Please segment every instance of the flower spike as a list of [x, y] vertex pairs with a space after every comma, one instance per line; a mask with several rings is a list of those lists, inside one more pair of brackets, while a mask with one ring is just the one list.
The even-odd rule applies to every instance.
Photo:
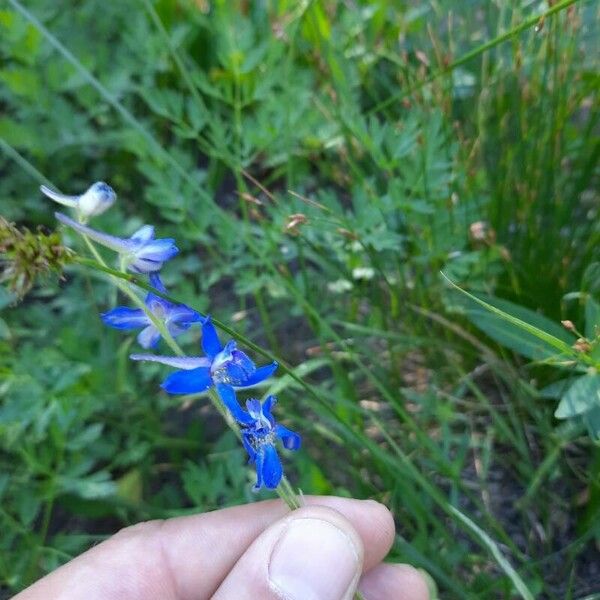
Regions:
[[174, 257], [179, 251], [173, 238], [154, 239], [154, 227], [147, 225], [140, 229], [129, 238], [120, 238], [103, 233], [81, 224], [61, 213], [55, 213], [56, 218], [61, 222], [82, 234], [120, 254], [125, 261], [129, 270], [140, 274], [157, 272], [162, 268], [163, 263]]

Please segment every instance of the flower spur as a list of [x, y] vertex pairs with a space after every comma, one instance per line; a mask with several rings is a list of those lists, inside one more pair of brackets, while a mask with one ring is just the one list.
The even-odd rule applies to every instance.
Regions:
[[117, 197], [115, 192], [109, 185], [102, 181], [98, 181], [91, 185], [83, 194], [75, 196], [69, 196], [54, 191], [44, 185], [40, 186], [40, 191], [49, 198], [58, 203], [76, 209], [80, 219], [86, 220], [90, 217], [100, 215], [113, 205]]
[[270, 377], [277, 368], [276, 362], [259, 367], [243, 352], [237, 349], [236, 341], [231, 340], [223, 347], [210, 317], [205, 317], [202, 322], [202, 348], [206, 356], [190, 357], [171, 357], [155, 355], [133, 354], [131, 360], [157, 362], [181, 369], [167, 377], [161, 386], [168, 394], [188, 394], [202, 392], [215, 387], [221, 399], [233, 416], [237, 418], [241, 410], [235, 396], [234, 388], [245, 388], [253, 386]]
[[[107, 326], [121, 330], [130, 330], [143, 328], [137, 337], [138, 343], [146, 349], [156, 346], [160, 339], [161, 333], [144, 310], [120, 306], [100, 315], [101, 319]], [[171, 336], [175, 337], [186, 331], [195, 323], [201, 321], [202, 317], [197, 312], [185, 305], [172, 303], [150, 292], [145, 298], [145, 305], [155, 318], [163, 322]], [[150, 273], [150, 284], [160, 292], [166, 292], [159, 275], [155, 273]]]
[[249, 456], [250, 463], [255, 464], [257, 480], [253, 490], [257, 491], [263, 486], [269, 489], [275, 489], [279, 484], [283, 475], [283, 470], [276, 446], [277, 438], [285, 448], [291, 450], [299, 450], [301, 443], [301, 436], [277, 423], [272, 414], [272, 410], [277, 401], [274, 396], [268, 396], [263, 403], [255, 399], [249, 399], [246, 403], [247, 411], [241, 409], [236, 417], [241, 426], [242, 442]]
[[55, 213], [56, 218], [64, 224], [74, 229], [79, 233], [118, 253], [122, 258], [125, 266], [131, 271], [142, 274], [156, 272], [160, 270], [165, 262], [177, 255], [179, 251], [173, 238], [155, 239], [153, 226], [147, 225], [142, 227], [129, 238], [121, 238], [103, 233], [81, 224], [61, 213]]

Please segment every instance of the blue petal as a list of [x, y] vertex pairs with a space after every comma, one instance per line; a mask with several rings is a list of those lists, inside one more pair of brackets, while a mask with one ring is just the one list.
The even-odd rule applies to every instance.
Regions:
[[129, 253], [134, 248], [131, 241], [120, 238], [99, 232], [86, 226], [80, 224], [61, 213], [56, 212], [55, 216], [58, 220], [74, 229], [81, 234], [85, 235], [97, 242], [119, 253]]
[[281, 425], [276, 425], [275, 430], [276, 435], [280, 438], [284, 447], [289, 450], [298, 450], [301, 445], [301, 436], [294, 432]]
[[154, 227], [150, 225], [144, 225], [132, 235], [130, 239], [139, 242], [144, 242], [144, 243], [148, 242], [154, 238]]
[[250, 442], [249, 438], [252, 436], [248, 434], [243, 432], [242, 433], [242, 443], [249, 457], [249, 462], [252, 463], [256, 460], [256, 453]]
[[110, 327], [123, 330], [136, 329], [148, 325], [150, 321], [145, 312], [141, 309], [137, 309], [126, 307], [117, 307], [109, 311], [100, 315], [102, 322]]
[[132, 354], [129, 358], [135, 361], [140, 361], [155, 362], [174, 367], [178, 369], [189, 370], [191, 371], [200, 367], [209, 368], [210, 362], [204, 357], [183, 357], [165, 356], [150, 354]]
[[147, 274], [160, 271], [163, 265], [161, 261], [149, 260], [137, 257], [126, 267], [130, 270], [135, 273], [143, 274]]
[[256, 493], [263, 485], [263, 479], [264, 461], [265, 457], [262, 448], [260, 452], [255, 452], [254, 459], [257, 479], [255, 485], [253, 489]]
[[263, 454], [263, 458], [261, 467], [262, 479], [265, 487], [269, 489], [275, 489], [279, 484], [283, 475], [282, 465], [274, 445], [270, 444], [265, 444], [258, 455]]
[[185, 305], [170, 305], [166, 317], [168, 321], [176, 323], [180, 326], [188, 328], [191, 324], [202, 321], [202, 316], [194, 310]]
[[142, 347], [146, 349], [154, 347], [157, 345], [161, 337], [159, 330], [153, 325], [149, 325], [140, 332], [137, 337], [138, 342]]
[[234, 386], [245, 386], [247, 379], [253, 375], [256, 370], [256, 367], [253, 361], [243, 352], [236, 349], [234, 341], [227, 343], [225, 350], [226, 352], [228, 348], [232, 348], [230, 355], [231, 357], [229, 361], [225, 362], [224, 368], [228, 378]]
[[170, 322], [172, 323], [166, 323], [167, 329], [171, 335], [171, 336], [175, 338], [185, 332], [191, 326], [188, 324], [184, 324], [180, 326], [176, 323]]
[[220, 383], [215, 386], [220, 397], [223, 403], [234, 418], [240, 423], [245, 425], [249, 425], [253, 423], [252, 417], [241, 408], [237, 400], [234, 389], [230, 386], [225, 384]]
[[158, 273], [152, 273], [149, 278], [150, 285], [157, 290], [163, 293], [167, 293], [167, 291]]
[[209, 316], [207, 316], [202, 323], [202, 347], [205, 354], [212, 360], [223, 349], [216, 330]]
[[212, 386], [212, 380], [210, 374], [210, 369], [206, 367], [200, 367], [196, 369], [183, 371], [176, 371], [167, 377], [161, 386], [167, 393], [174, 394], [188, 394], [202, 392], [206, 390]]
[[259, 400], [250, 398], [246, 402], [246, 407], [247, 411], [254, 420], [259, 420], [262, 416], [262, 408]]
[[258, 368], [250, 375], [245, 378], [242, 384], [236, 387], [249, 387], [257, 384], [267, 379], [274, 373], [278, 366], [277, 361], [272, 363]]
[[263, 403], [262, 408], [262, 413], [267, 420], [268, 420], [272, 428], [275, 424], [275, 420], [272, 414], [272, 411], [277, 401], [276, 397], [270, 394]]
[[168, 301], [150, 292], [146, 295], [145, 303], [149, 310], [153, 312], [153, 314], [162, 320], [166, 319], [166, 313], [171, 310], [174, 305]]
[[172, 258], [178, 254], [179, 250], [175, 244], [175, 240], [171, 238], [163, 238], [149, 241], [135, 251], [136, 256], [141, 259], [147, 260], [164, 262]]

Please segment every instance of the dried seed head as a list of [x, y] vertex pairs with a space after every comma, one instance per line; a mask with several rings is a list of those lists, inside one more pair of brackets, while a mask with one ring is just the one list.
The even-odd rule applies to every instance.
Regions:
[[242, 192], [238, 194], [240, 195], [240, 197], [245, 201], [249, 203], [261, 206], [263, 203], [260, 199], [246, 192]]
[[39, 277], [53, 272], [61, 275], [65, 265], [73, 261], [73, 253], [61, 243], [60, 235], [55, 232], [47, 234], [40, 230], [34, 233], [25, 228], [19, 228], [0, 216], [0, 283], [6, 283], [9, 289], [20, 299], [33, 287]]
[[573, 345], [573, 347], [576, 351], [584, 353], [587, 353], [591, 351], [592, 347], [589, 341], [585, 338], [579, 338]]
[[305, 214], [300, 213], [296, 213], [288, 216], [286, 224], [284, 228], [285, 232], [291, 235], [299, 235], [298, 227], [309, 222]]
[[344, 228], [337, 228], [337, 232], [341, 234], [344, 237], [349, 240], [355, 241], [359, 239], [359, 235], [354, 232]]
[[471, 224], [469, 228], [469, 234], [471, 242], [475, 245], [493, 245], [496, 240], [496, 234], [493, 228], [492, 229], [486, 221], [478, 221]]

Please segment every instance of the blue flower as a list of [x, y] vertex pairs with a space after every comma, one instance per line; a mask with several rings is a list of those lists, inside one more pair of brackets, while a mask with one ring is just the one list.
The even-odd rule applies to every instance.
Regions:
[[214, 386], [218, 392], [223, 402], [233, 416], [237, 418], [242, 411], [235, 397], [234, 388], [245, 388], [253, 386], [270, 377], [277, 368], [276, 362], [258, 368], [244, 352], [237, 349], [236, 341], [230, 341], [223, 347], [220, 342], [216, 330], [208, 316], [202, 322], [202, 347], [206, 357], [169, 357], [154, 355], [131, 355], [132, 360], [137, 360], [157, 362], [181, 369], [168, 376], [162, 384], [162, 388], [169, 394], [187, 394], [203, 392]]
[[120, 238], [99, 232], [81, 224], [61, 213], [54, 213], [57, 219], [80, 233], [109, 248], [120, 254], [129, 270], [138, 273], [150, 273], [159, 271], [165, 262], [174, 257], [179, 251], [172, 238], [154, 239], [154, 227], [146, 225], [133, 234], [130, 238]]
[[280, 439], [284, 447], [290, 450], [299, 450], [301, 443], [301, 436], [277, 423], [271, 412], [277, 400], [274, 396], [268, 396], [262, 404], [257, 399], [251, 399], [246, 402], [247, 411], [240, 410], [240, 414], [236, 417], [241, 426], [242, 442], [249, 456], [250, 462], [255, 464], [257, 477], [255, 492], [264, 486], [269, 489], [275, 489], [279, 484], [283, 475], [282, 465], [276, 449], [276, 440]]
[[117, 197], [113, 189], [106, 183], [100, 181], [91, 185], [86, 192], [78, 196], [67, 196], [54, 191], [43, 185], [40, 188], [41, 192], [51, 199], [60, 204], [71, 207], [76, 209], [80, 218], [86, 220], [90, 217], [100, 215], [113, 205]]
[[[161, 337], [160, 333], [144, 310], [120, 306], [101, 315], [102, 321], [109, 327], [122, 330], [129, 330], [143, 328], [137, 338], [139, 344], [146, 349], [156, 346]], [[183, 304], [174, 304], [152, 293], [148, 293], [145, 303], [149, 311], [159, 320], [164, 322], [170, 334], [175, 337], [187, 330], [193, 323], [201, 321], [202, 317], [197, 312]], [[152, 273], [150, 277], [150, 282], [153, 287], [162, 292], [167, 293], [158, 274]]]

